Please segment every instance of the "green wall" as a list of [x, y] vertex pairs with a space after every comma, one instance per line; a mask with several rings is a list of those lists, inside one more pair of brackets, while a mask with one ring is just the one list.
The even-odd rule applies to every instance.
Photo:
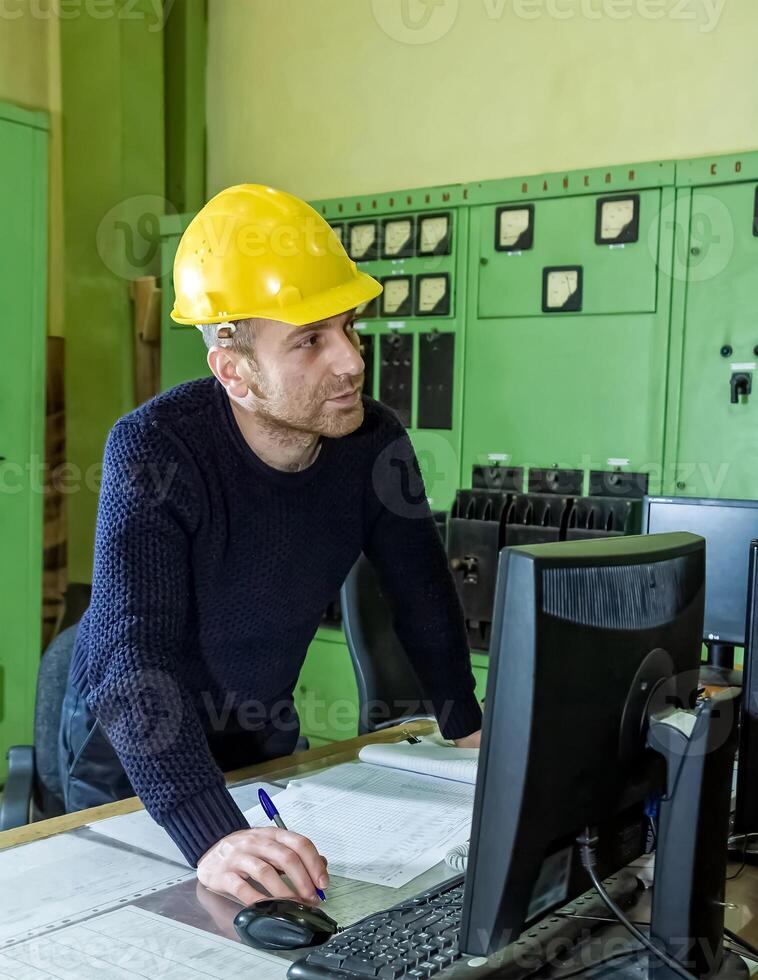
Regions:
[[108, 432], [115, 420], [135, 407], [131, 286], [136, 277], [161, 274], [160, 221], [164, 215], [202, 206], [205, 191], [205, 0], [173, 0], [165, 5], [163, 21], [156, 21], [154, 0], [139, 0], [129, 5], [129, 16], [94, 17], [86, 14], [60, 20], [61, 95], [65, 111], [63, 154], [65, 190], [65, 269], [67, 454], [73, 491], [68, 495], [69, 581], [91, 582], [95, 522], [103, 447]]

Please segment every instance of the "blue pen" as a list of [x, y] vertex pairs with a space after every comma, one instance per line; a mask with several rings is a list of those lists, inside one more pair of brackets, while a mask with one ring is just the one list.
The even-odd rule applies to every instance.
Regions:
[[[275, 805], [264, 789], [259, 789], [258, 794], [259, 800], [266, 815], [269, 819], [273, 821], [278, 828], [284, 830], [288, 830]], [[321, 901], [327, 900], [325, 894], [320, 888], [315, 888], [316, 892]]]

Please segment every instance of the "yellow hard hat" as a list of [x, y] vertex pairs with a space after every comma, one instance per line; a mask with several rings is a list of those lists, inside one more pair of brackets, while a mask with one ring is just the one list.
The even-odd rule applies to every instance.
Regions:
[[179, 324], [202, 325], [251, 318], [273, 319], [300, 326], [328, 318], [351, 309], [381, 294], [382, 284], [358, 269], [325, 219], [306, 203], [287, 193], [259, 184], [242, 184], [225, 189], [209, 201], [190, 223], [181, 239], [174, 262], [175, 305], [170, 317]]

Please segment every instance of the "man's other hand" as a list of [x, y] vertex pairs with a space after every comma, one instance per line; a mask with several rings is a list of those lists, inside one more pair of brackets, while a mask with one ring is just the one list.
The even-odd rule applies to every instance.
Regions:
[[466, 737], [454, 740], [455, 746], [461, 748], [480, 748], [481, 734], [481, 730], [480, 730]]
[[[311, 904], [319, 903], [315, 888], [325, 889], [329, 883], [326, 859], [320, 855], [311, 841], [296, 833], [272, 827], [237, 831], [221, 839], [204, 854], [197, 864], [198, 879], [204, 886], [217, 893], [231, 897], [245, 906], [269, 897], [291, 899]], [[251, 879], [268, 893], [257, 890], [251, 883]], [[292, 888], [282, 878], [283, 873], [287, 876]]]

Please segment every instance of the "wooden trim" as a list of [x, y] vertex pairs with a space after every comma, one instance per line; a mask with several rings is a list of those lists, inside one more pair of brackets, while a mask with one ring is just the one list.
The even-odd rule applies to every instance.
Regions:
[[[251, 779], [281, 780], [305, 775], [316, 770], [354, 760], [365, 744], [402, 741], [404, 732], [427, 734], [436, 731], [436, 725], [431, 720], [420, 720], [372, 734], [334, 743], [284, 758], [275, 759], [265, 763], [228, 773], [226, 778], [229, 785]], [[42, 839], [111, 817], [144, 809], [141, 802], [136, 796], [122, 801], [83, 810], [0, 833], [0, 850]]]

